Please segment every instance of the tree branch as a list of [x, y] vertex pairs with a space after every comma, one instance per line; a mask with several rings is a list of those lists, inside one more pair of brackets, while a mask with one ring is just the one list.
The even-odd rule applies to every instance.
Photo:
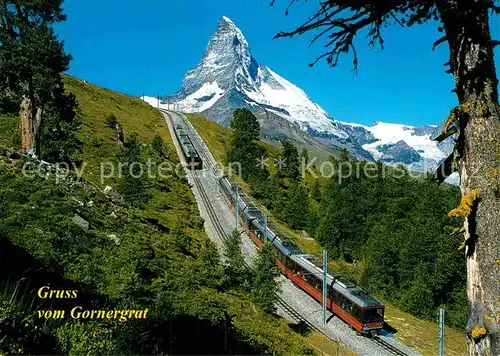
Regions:
[[436, 41], [435, 41], [433, 45], [432, 50], [433, 51], [441, 44], [447, 41], [448, 39], [448, 37], [446, 36], [444, 36], [442, 37]]
[[[403, 22], [399, 20], [396, 14], [401, 13], [406, 4], [405, 0], [394, 0], [379, 2], [368, 0], [319, 0], [320, 7], [314, 15], [301, 25], [292, 31], [285, 32], [280, 30], [273, 38], [292, 37], [311, 31], [318, 30], [314, 35], [310, 43], [310, 46], [322, 37], [329, 37], [324, 47], [328, 49], [309, 65], [313, 66], [321, 59], [326, 58], [327, 63], [332, 67], [336, 66], [341, 53], [349, 53], [352, 49], [354, 72], [357, 72], [358, 58], [353, 42], [357, 34], [362, 30], [371, 25], [368, 31], [369, 44], [373, 47], [378, 42], [383, 50], [384, 41], [381, 35], [381, 28], [388, 24], [387, 18], [392, 17], [399, 26], [404, 26]], [[285, 12], [288, 13], [290, 8], [300, 0], [290, 0]], [[272, 6], [276, 0], [271, 0]]]

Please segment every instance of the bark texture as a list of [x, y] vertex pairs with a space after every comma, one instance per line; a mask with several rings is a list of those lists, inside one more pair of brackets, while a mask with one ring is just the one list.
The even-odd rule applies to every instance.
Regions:
[[450, 47], [450, 63], [455, 77], [456, 91], [460, 104], [456, 111], [456, 123], [459, 129], [457, 143], [461, 181], [461, 189], [464, 199], [475, 196], [472, 191], [479, 192], [479, 198], [470, 201], [472, 209], [463, 215], [466, 241], [465, 247], [467, 263], [467, 292], [469, 303], [469, 310], [466, 330], [470, 355], [500, 355], [499, 331], [500, 311], [500, 174], [500, 112], [498, 104], [497, 80], [493, 55], [493, 49], [489, 28], [488, 7], [492, 4], [486, 0], [444, 0], [437, 2]]
[[[20, 105], [19, 117], [20, 117], [21, 138], [21, 142], [22, 152], [27, 153], [35, 153], [35, 148], [38, 151], [39, 146], [37, 145], [37, 141], [39, 138], [39, 132], [41, 124], [42, 118], [42, 108], [34, 108], [33, 101], [26, 95], [24, 95]], [[40, 152], [36, 152], [38, 154]]]

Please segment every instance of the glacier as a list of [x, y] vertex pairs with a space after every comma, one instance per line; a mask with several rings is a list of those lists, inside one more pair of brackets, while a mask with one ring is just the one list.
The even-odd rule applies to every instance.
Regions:
[[[190, 113], [198, 113], [226, 127], [230, 125], [233, 111], [237, 108], [247, 108], [257, 113], [260, 120], [272, 120], [274, 126], [267, 125], [267, 129], [279, 140], [285, 137], [298, 138], [297, 128], [310, 138], [305, 140], [336, 151], [345, 148], [355, 157], [370, 160], [380, 160], [388, 164], [397, 165], [402, 164], [415, 171], [422, 172], [434, 170], [450, 154], [453, 147], [452, 138], [440, 144], [432, 140], [439, 134], [440, 127], [431, 125], [417, 126], [377, 122], [369, 126], [335, 120], [301, 89], [266, 66], [261, 64], [252, 56], [250, 47], [241, 30], [226, 16], [222, 16], [218, 23], [216, 30], [211, 36], [200, 61], [185, 74], [182, 87], [177, 93], [159, 98], [141, 97], [150, 104]], [[288, 122], [289, 130], [279, 120]], [[264, 132], [266, 128], [265, 123], [261, 122]], [[278, 126], [282, 131], [276, 132]]]

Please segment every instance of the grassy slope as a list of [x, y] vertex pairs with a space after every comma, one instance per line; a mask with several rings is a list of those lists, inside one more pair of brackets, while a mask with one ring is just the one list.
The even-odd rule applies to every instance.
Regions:
[[[224, 128], [219, 125], [196, 114], [187, 114], [188, 119], [191, 121], [206, 143], [211, 151], [215, 159], [220, 162], [224, 162], [225, 153], [229, 143], [229, 137], [231, 129]], [[307, 338], [316, 351], [326, 354], [335, 354], [339, 352], [344, 356], [352, 353], [344, 347], [317, 333], [310, 333]], [[272, 142], [261, 141], [260, 143], [267, 151], [270, 157], [278, 157], [280, 149], [276, 143]], [[248, 185], [238, 177], [236, 178], [244, 189], [247, 189]], [[271, 159], [269, 160], [271, 173], [275, 167]]]
[[[192, 266], [196, 262], [191, 254], [185, 255], [176, 250], [172, 234], [163, 234], [156, 231], [156, 227], [144, 221], [143, 217], [154, 217], [162, 224], [172, 229], [179, 226], [195, 239], [191, 249], [195, 256], [206, 237], [194, 198], [184, 177], [173, 178], [164, 183], [169, 186], [165, 192], [153, 187], [153, 197], [144, 210], [127, 207], [115, 207], [96, 187], [108, 185], [114, 186], [116, 181], [112, 180], [101, 183], [99, 177], [101, 161], [113, 161], [120, 148], [116, 143], [113, 130], [105, 127], [103, 118], [113, 113], [123, 125], [125, 136], [135, 130], [142, 142], [148, 142], [158, 133], [167, 143], [169, 162], [177, 163], [178, 159], [162, 115], [139, 99], [88, 84], [78, 79], [66, 76], [64, 80], [67, 91], [74, 92], [79, 103], [78, 114], [84, 124], [79, 134], [83, 144], [83, 152], [79, 154], [81, 160], [87, 163], [84, 177], [93, 183], [86, 187], [72, 187], [69, 191], [50, 180], [37, 179], [31, 183], [19, 175], [19, 164], [11, 164], [9, 159], [0, 158], [0, 171], [6, 168], [10, 176], [0, 184], [0, 197], [15, 197], [15, 186], [24, 198], [6, 202], [10, 211], [18, 211], [29, 222], [20, 234], [15, 234], [18, 218], [8, 213], [0, 214], [1, 232], [15, 244], [21, 246], [46, 266], [60, 270], [64, 277], [87, 286], [92, 286], [92, 291], [105, 297], [120, 298], [130, 282], [136, 277], [135, 266], [142, 261], [152, 247], [157, 256], [148, 262], [159, 273], [164, 273], [165, 277], [159, 281], [159, 286], [173, 278], [189, 281]], [[181, 281], [180, 290], [174, 300], [185, 314], [204, 317], [204, 303], [224, 302], [240, 336], [251, 344], [263, 345], [269, 352], [279, 354], [302, 350], [303, 345], [308, 343], [303, 337], [290, 329], [284, 320], [277, 320], [262, 313], [253, 307], [248, 295], [228, 293], [200, 291], [197, 297], [201, 299], [199, 303], [189, 302], [193, 292], [184, 289]], [[18, 122], [16, 116], [0, 115], [0, 146], [13, 147], [12, 137], [18, 134]], [[84, 234], [69, 222], [76, 211], [88, 219], [93, 230]], [[57, 252], [58, 237], [61, 233], [78, 243], [79, 250], [75, 250], [75, 245], [70, 245], [63, 255]], [[117, 247], [107, 236], [114, 232], [123, 241]], [[118, 219], [110, 216], [113, 211], [117, 211]], [[86, 240], [83, 246], [79, 245], [80, 239]], [[52, 224], [52, 219], [56, 219], [60, 223]], [[32, 211], [32, 205], [40, 208]]]
[[[386, 318], [389, 323], [398, 330], [397, 338], [408, 345], [414, 347], [425, 355], [432, 355], [437, 354], [438, 345], [437, 334], [437, 324], [432, 322], [419, 319], [398, 309], [389, 303], [386, 303], [387, 307], [386, 312]], [[199, 115], [187, 114], [188, 117], [203, 138], [216, 159], [220, 161], [224, 156], [225, 149], [229, 143], [230, 130], [212, 122]], [[306, 251], [321, 260], [322, 249], [313, 238], [305, 236], [299, 232], [291, 230], [284, 224], [276, 220], [274, 217], [270, 216], [270, 221], [277, 225], [280, 229], [294, 240], [302, 250]], [[447, 338], [445, 344], [446, 351], [454, 355], [466, 354], [466, 342], [463, 334], [455, 330], [447, 328]], [[356, 280], [360, 275], [360, 265], [354, 266], [343, 261], [329, 261], [329, 267], [331, 270], [350, 277]], [[267, 148], [271, 148], [271, 156], [277, 155], [276, 150], [276, 146], [265, 143], [261, 143]], [[244, 190], [247, 185], [243, 185]], [[310, 152], [310, 158], [313, 156]]]
[[[105, 180], [102, 186], [100, 180], [100, 166], [102, 162], [113, 162], [121, 147], [116, 144], [115, 130], [105, 127], [104, 118], [111, 114], [115, 115], [123, 127], [125, 137], [132, 132], [136, 132], [140, 140], [149, 142], [156, 135], [160, 135], [167, 144], [169, 161], [173, 164], [179, 163], [178, 157], [174, 150], [170, 135], [161, 115], [157, 110], [146, 104], [138, 98], [117, 93], [107, 89], [83, 83], [83, 81], [70, 77], [65, 77], [65, 84], [66, 90], [74, 93], [79, 103], [78, 113], [83, 120], [83, 125], [79, 135], [84, 144], [83, 151], [79, 158], [88, 164], [84, 177], [103, 187], [107, 185], [113, 186], [117, 181], [113, 179]], [[154, 217], [167, 226], [177, 225], [178, 221], [190, 219], [194, 215], [199, 215], [194, 199], [185, 182], [169, 186], [170, 191], [155, 192], [152, 199], [141, 214]]]

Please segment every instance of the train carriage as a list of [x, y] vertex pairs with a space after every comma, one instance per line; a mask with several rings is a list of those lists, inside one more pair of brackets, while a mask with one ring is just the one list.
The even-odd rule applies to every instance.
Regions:
[[[221, 193], [233, 212], [237, 204], [239, 211], [239, 218], [247, 233], [254, 243], [260, 247], [267, 241], [272, 242], [276, 249], [276, 262], [278, 267], [284, 275], [318, 302], [322, 303], [322, 270], [312, 256], [303, 253], [298, 246], [294, 243], [274, 225], [265, 223], [261, 212], [241, 189], [235, 180], [224, 177], [220, 179]], [[362, 335], [375, 335], [384, 327], [384, 313], [385, 307], [381, 302], [369, 295], [352, 283], [347, 282], [340, 277], [327, 274], [327, 309], [344, 321]]]
[[187, 164], [187, 168], [193, 170], [199, 170], [203, 169], [203, 164], [202, 160], [194, 146], [188, 134], [182, 125], [178, 123], [174, 123], [174, 131], [177, 139], [181, 147], [182, 152], [184, 157]]

